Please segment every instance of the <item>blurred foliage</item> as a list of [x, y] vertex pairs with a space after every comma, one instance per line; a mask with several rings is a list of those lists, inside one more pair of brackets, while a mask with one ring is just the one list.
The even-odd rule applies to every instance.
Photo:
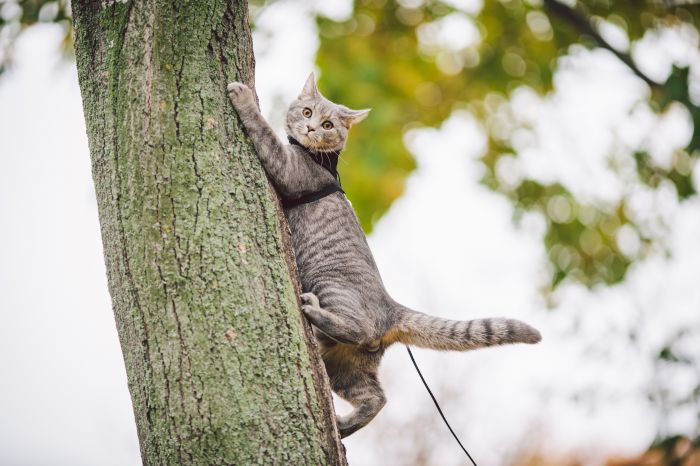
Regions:
[[[689, 3], [657, 0], [584, 0], [561, 2], [554, 0], [486, 0], [480, 1], [431, 0], [356, 0], [351, 18], [339, 22], [321, 16], [317, 18], [321, 44], [316, 60], [322, 71], [320, 88], [328, 98], [355, 108], [373, 107], [372, 116], [354, 130], [342, 159], [351, 166], [341, 169], [344, 186], [367, 233], [403, 190], [404, 181], [416, 165], [402, 141], [406, 130], [423, 126], [437, 126], [457, 108], [467, 109], [479, 120], [488, 135], [488, 147], [481, 160], [486, 168], [483, 184], [512, 200], [516, 220], [528, 212], [540, 212], [548, 224], [544, 241], [551, 264], [550, 291], [567, 279], [589, 286], [621, 282], [631, 264], [660, 242], [659, 233], [635, 216], [626, 196], [610, 206], [581, 201], [561, 183], [545, 183], [524, 177], [515, 183], [503, 181], [498, 169], [518, 157], [513, 135], [529, 127], [513, 115], [510, 98], [516, 89], [528, 88], [542, 96], [549, 94], [559, 61], [575, 45], [608, 50], [650, 87], [648, 106], [661, 114], [673, 103], [684, 105], [693, 121], [694, 133], [687, 147], [676, 153], [670, 166], [659, 166], [644, 147], [633, 148], [627, 155], [636, 167], [638, 182], [652, 189], [672, 185], [681, 201], [697, 194], [691, 177], [700, 151], [700, 108], [691, 100], [689, 68], [675, 67], [664, 83], [657, 83], [642, 74], [627, 51], [613, 48], [600, 32], [603, 26], [618, 28], [632, 44], [647, 33], [683, 24], [696, 28], [700, 19], [700, 6]], [[0, 0], [0, 72], [11, 62], [13, 42], [25, 27], [40, 22], [60, 23], [65, 29], [64, 50], [71, 51], [70, 1]], [[448, 43], [441, 34], [444, 29], [461, 38], [461, 44]], [[273, 1], [253, 0], [252, 4], [257, 9]], [[620, 241], [625, 238], [636, 246], [624, 248]]]
[[700, 464], [700, 437], [693, 439], [683, 436], [672, 436], [656, 442], [649, 450], [638, 457], [634, 458], [626, 458], [612, 459], [605, 462], [606, 466], [696, 466]]
[[[672, 167], [658, 167], [643, 146], [632, 153], [640, 182], [652, 189], [671, 182], [681, 201], [696, 194], [691, 174], [700, 150], [700, 108], [690, 100], [688, 68], [675, 67], [665, 83], [657, 83], [645, 76], [626, 52], [613, 48], [599, 32], [601, 24], [617, 26], [632, 43], [649, 31], [686, 24], [696, 27], [700, 18], [698, 5], [679, 5], [684, 2], [600, 0], [579, 0], [573, 7], [555, 0], [487, 0], [471, 9], [456, 9], [449, 0], [357, 0], [351, 19], [338, 22], [322, 17], [317, 18], [322, 43], [316, 60], [322, 71], [321, 90], [331, 99], [357, 108], [374, 107], [373, 115], [354, 131], [346, 151], [353, 168], [343, 172], [346, 187], [366, 231], [402, 192], [403, 182], [415, 165], [401, 138], [406, 130], [414, 127], [439, 125], [455, 108], [466, 108], [482, 123], [488, 134], [488, 147], [481, 160], [487, 168], [483, 183], [512, 200], [518, 218], [527, 211], [539, 211], [547, 221], [545, 241], [552, 267], [551, 289], [567, 278], [590, 286], [621, 282], [631, 264], [657, 243], [658, 235], [632, 215], [626, 196], [613, 205], [589, 205], [578, 199], [561, 184], [545, 184], [526, 177], [514, 185], [503, 182], [498, 175], [499, 161], [519, 156], [513, 145], [514, 134], [528, 126], [511, 115], [509, 98], [515, 89], [526, 87], [543, 96], [552, 90], [552, 80], [559, 60], [576, 44], [607, 49], [650, 87], [650, 107], [661, 113], [674, 101], [687, 107], [696, 129], [688, 146], [675, 155]], [[463, 44], [457, 48], [441, 40], [440, 31], [446, 28], [464, 30]], [[638, 246], [623, 251], [619, 243], [621, 234]]]
[[[536, 210], [545, 215], [550, 221], [544, 238], [546, 250], [553, 268], [552, 281], [554, 287], [568, 276], [586, 284], [593, 277], [611, 284], [617, 281], [626, 273], [631, 261], [620, 249], [616, 240], [616, 235], [621, 225], [629, 221], [622, 207], [618, 205], [617, 210], [604, 210], [588, 205], [580, 205], [561, 184], [543, 185], [533, 180], [525, 180], [508, 193], [518, 212]], [[647, 243], [649, 238], [642, 238]]]
[[[631, 457], [615, 456], [600, 460], [599, 464], [606, 466], [698, 466], [700, 462], [700, 437], [693, 439], [683, 436], [674, 436], [656, 442], [645, 452], [638, 456]], [[581, 466], [591, 463], [584, 458], [571, 457], [555, 457], [542, 453], [529, 453], [517, 459], [512, 465], [517, 466]]]
[[29, 26], [39, 23], [55, 23], [61, 25], [65, 31], [62, 43], [62, 53], [69, 55], [73, 53], [72, 34], [72, 25], [69, 0], [50, 1], [40, 0], [0, 0], [0, 76], [12, 61], [12, 53], [14, 42], [22, 31]]

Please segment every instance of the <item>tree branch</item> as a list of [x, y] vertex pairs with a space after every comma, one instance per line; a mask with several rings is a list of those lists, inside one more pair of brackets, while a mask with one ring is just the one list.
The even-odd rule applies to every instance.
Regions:
[[577, 29], [578, 31], [591, 37], [598, 46], [611, 52], [637, 76], [645, 82], [651, 89], [661, 88], [661, 84], [653, 80], [644, 74], [636, 65], [629, 54], [624, 53], [616, 49], [607, 41], [602, 37], [593, 24], [583, 13], [576, 9], [564, 4], [557, 0], [544, 0], [545, 8], [552, 14], [564, 20]]

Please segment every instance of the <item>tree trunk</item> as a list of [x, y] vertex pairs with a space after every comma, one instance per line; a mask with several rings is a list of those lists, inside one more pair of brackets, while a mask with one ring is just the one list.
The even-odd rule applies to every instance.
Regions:
[[74, 0], [75, 44], [111, 297], [126, 366], [144, 464], [346, 464], [336, 427], [327, 378], [308, 325], [301, 317], [297, 300], [299, 290], [283, 217], [268, 181], [226, 95], [226, 83], [235, 80], [252, 85], [254, 62], [246, 2], [211, 0], [114, 1]]

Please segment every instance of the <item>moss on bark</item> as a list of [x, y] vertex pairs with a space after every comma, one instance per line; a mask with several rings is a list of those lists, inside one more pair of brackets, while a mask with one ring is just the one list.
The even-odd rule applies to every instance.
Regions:
[[131, 391], [144, 464], [346, 464], [337, 433], [327, 379], [308, 327], [297, 308], [298, 287], [279, 206], [250, 143], [225, 95], [226, 82], [236, 80], [253, 85], [254, 60], [245, 1], [104, 1], [74, 0], [75, 46], [102, 231], [109, 286]]

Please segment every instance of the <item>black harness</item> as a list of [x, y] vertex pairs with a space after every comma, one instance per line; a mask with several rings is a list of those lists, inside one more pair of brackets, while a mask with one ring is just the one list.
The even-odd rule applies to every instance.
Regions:
[[320, 153], [315, 153], [311, 151], [294, 138], [288, 135], [289, 143], [300, 147], [304, 152], [308, 156], [316, 163], [333, 175], [336, 181], [326, 186], [320, 190], [297, 198], [290, 198], [282, 196], [282, 205], [286, 208], [290, 208], [316, 201], [336, 192], [340, 192], [344, 194], [341, 184], [340, 177], [337, 170], [337, 166], [340, 152], [336, 151]]

